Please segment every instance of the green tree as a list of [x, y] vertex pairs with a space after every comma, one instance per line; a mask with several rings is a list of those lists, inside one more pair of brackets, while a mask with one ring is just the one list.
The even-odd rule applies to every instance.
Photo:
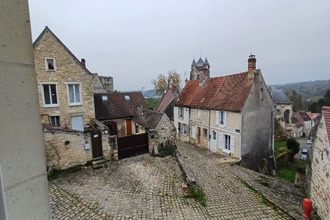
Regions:
[[295, 140], [294, 138], [291, 138], [287, 140], [287, 147], [290, 153], [290, 161], [293, 162], [293, 159], [295, 155], [299, 152], [300, 148], [300, 143]]
[[303, 99], [301, 95], [302, 94], [299, 94], [294, 90], [292, 91], [287, 94], [288, 98], [292, 101], [293, 105], [293, 111], [296, 112], [301, 111], [305, 111], [307, 109], [306, 104]]
[[167, 90], [172, 89], [173, 86], [176, 86], [178, 92], [180, 90], [180, 86], [181, 82], [180, 75], [174, 70], [170, 70], [172, 71], [168, 71], [167, 75], [163, 74], [159, 74], [157, 77], [157, 79], [152, 80], [152, 84], [153, 84], [157, 94], [159, 95], [163, 95]]

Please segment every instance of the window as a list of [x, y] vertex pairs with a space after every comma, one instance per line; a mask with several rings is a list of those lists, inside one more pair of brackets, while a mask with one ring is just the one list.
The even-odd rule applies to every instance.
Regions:
[[219, 134], [219, 147], [223, 152], [228, 153], [234, 153], [234, 145], [235, 141], [234, 140], [234, 136], [229, 135], [225, 134]]
[[207, 136], [207, 129], [203, 128], [203, 136], [206, 140]]
[[230, 142], [231, 144], [230, 139], [230, 135], [224, 135], [225, 137], [225, 149], [229, 151], [230, 151]]
[[125, 100], [130, 101], [130, 96], [128, 95], [123, 96], [125, 97]]
[[58, 106], [57, 96], [56, 85], [57, 84], [45, 84], [43, 85], [43, 89], [44, 103], [45, 107], [53, 107]]
[[60, 117], [58, 116], [52, 116], [50, 117], [51, 121], [51, 125], [60, 126]]
[[81, 105], [80, 89], [80, 85], [78, 84], [68, 84], [69, 96], [69, 104], [72, 105]]
[[46, 70], [49, 71], [55, 71], [55, 59], [51, 58], [46, 58]]
[[137, 124], [135, 124], [135, 127], [136, 133], [139, 133], [139, 125]]
[[192, 126], [192, 138], [194, 138], [195, 140], [196, 136], [196, 126]]
[[102, 95], [102, 101], [104, 102], [108, 101], [108, 96], [106, 95]]
[[213, 136], [213, 140], [216, 140], [216, 131], [213, 130], [212, 132]]
[[189, 135], [189, 129], [188, 125], [184, 124], [181, 124], [181, 132], [186, 135]]
[[220, 127], [225, 127], [226, 125], [226, 112], [224, 111], [216, 111], [216, 125]]
[[179, 118], [184, 119], [184, 108], [183, 107], [179, 107]]

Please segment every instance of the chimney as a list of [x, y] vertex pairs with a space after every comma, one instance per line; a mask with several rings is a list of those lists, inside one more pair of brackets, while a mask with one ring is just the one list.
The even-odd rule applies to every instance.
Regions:
[[174, 83], [174, 85], [172, 85], [172, 93], [176, 93], [177, 89], [177, 87]]
[[248, 72], [249, 74], [253, 72], [252, 71], [256, 69], [256, 60], [255, 55], [252, 55], [252, 52], [249, 56], [248, 63]]
[[84, 58], [83, 59], [82, 57], [81, 62], [84, 67], [86, 67], [86, 62]]

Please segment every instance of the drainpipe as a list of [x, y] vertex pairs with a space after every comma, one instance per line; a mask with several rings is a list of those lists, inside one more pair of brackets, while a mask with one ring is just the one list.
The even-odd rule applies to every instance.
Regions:
[[210, 139], [211, 141], [210, 132], [210, 109], [209, 112], [209, 125], [208, 134], [209, 132], [208, 139], [208, 148], [210, 151]]
[[3, 183], [2, 179], [1, 164], [0, 167], [0, 219], [7, 220], [7, 213], [6, 209], [5, 196]]

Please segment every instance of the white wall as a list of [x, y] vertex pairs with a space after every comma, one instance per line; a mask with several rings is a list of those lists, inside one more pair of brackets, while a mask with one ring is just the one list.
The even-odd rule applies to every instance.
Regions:
[[[27, 219], [40, 220], [50, 219], [50, 207], [46, 174], [45, 156], [39, 108], [32, 44], [28, 4], [26, 0], [1, 0], [0, 7], [0, 92], [1, 113], [0, 118], [1, 127], [0, 138], [0, 162], [7, 217], [9, 219]], [[7, 219], [3, 215], [0, 219]]]

